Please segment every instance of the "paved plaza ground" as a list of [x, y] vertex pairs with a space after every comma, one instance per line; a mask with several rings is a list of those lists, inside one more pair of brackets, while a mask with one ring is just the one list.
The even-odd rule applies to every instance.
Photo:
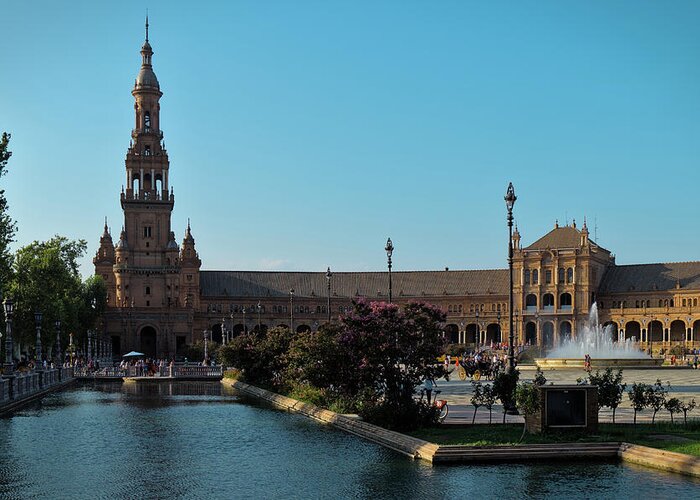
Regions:
[[[685, 400], [694, 398], [700, 405], [700, 370], [684, 368], [663, 367], [652, 369], [623, 369], [624, 381], [627, 385], [627, 390], [636, 382], [652, 384], [658, 379], [671, 385], [670, 395]], [[469, 379], [462, 381], [453, 379], [449, 381], [441, 380], [437, 382], [437, 389], [441, 390], [440, 398], [449, 401], [449, 413], [445, 423], [452, 424], [471, 423], [474, 409], [470, 402], [472, 387]], [[557, 384], [576, 384], [576, 379], [587, 376], [583, 370], [575, 369], [553, 370], [543, 372], [548, 381]], [[616, 413], [616, 423], [631, 423], [633, 419], [633, 410], [626, 394]], [[521, 366], [521, 380], [531, 380], [535, 373], [535, 367]], [[651, 422], [653, 411], [648, 409], [638, 413], [637, 422]], [[600, 422], [612, 422], [612, 411], [604, 407], [599, 413]], [[488, 410], [480, 408], [477, 413], [476, 423], [488, 423]], [[493, 412], [493, 422], [502, 422], [502, 406], [496, 406]], [[663, 409], [656, 415], [656, 420], [670, 421], [670, 414]], [[507, 415], [507, 423], [523, 423], [522, 416]], [[700, 407], [689, 414], [689, 418], [700, 418]], [[681, 414], [674, 416], [674, 420], [684, 418]]]

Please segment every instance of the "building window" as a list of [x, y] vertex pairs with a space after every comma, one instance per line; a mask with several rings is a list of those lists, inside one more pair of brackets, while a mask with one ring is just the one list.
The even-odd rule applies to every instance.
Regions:
[[526, 269], [524, 272], [524, 284], [529, 285], [530, 285], [530, 279], [531, 273], [529, 269]]
[[552, 282], [552, 271], [548, 269], [545, 272], [545, 280], [546, 284], [551, 284]]
[[150, 145], [146, 145], [144, 151], [144, 155], [146, 156], [150, 156], [151, 154], [151, 152]]
[[150, 112], [148, 111], [145, 112], [144, 121], [144, 126], [146, 130], [149, 130], [151, 126]]
[[150, 295], [151, 291], [149, 286], [146, 286], [145, 289], [145, 293], [146, 295]]
[[564, 268], [559, 268], [558, 271], [558, 283], [564, 283], [565, 277], [565, 272]]
[[532, 283], [533, 285], [537, 285], [539, 281], [539, 277], [538, 270], [536, 270], [536, 269], [532, 271]]
[[151, 226], [144, 226], [143, 229], [143, 234], [145, 238], [150, 238], [152, 235], [152, 230]]

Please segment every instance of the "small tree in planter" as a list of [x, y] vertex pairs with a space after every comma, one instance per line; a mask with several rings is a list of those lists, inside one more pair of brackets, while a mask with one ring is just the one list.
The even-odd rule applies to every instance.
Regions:
[[682, 412], [682, 403], [680, 399], [674, 397], [667, 400], [664, 404], [664, 408], [670, 413], [671, 419], [671, 423], [674, 424], [674, 413], [678, 413]]
[[519, 440], [520, 443], [523, 439], [527, 430], [527, 417], [536, 413], [540, 408], [540, 390], [538, 385], [525, 383], [522, 383], [517, 385], [515, 393], [515, 400], [517, 407], [524, 418], [524, 423], [523, 432]]
[[483, 386], [481, 382], [472, 380], [473, 393], [471, 399], [470, 398], [471, 403], [474, 407], [474, 411], [473, 415], [472, 424], [474, 424], [476, 415], [479, 407], [484, 406], [484, 397]]
[[542, 386], [546, 384], [547, 380], [544, 374], [539, 366], [537, 366], [536, 372], [534, 377], [533, 382], [536, 386]]
[[684, 425], [688, 426], [687, 425], [687, 414], [692, 411], [696, 406], [696, 402], [694, 398], [693, 400], [689, 401], [683, 401], [680, 408], [684, 415]]
[[506, 414], [508, 410], [515, 407], [515, 392], [520, 373], [515, 369], [511, 374], [504, 372], [498, 373], [494, 379], [492, 386], [493, 391], [497, 397], [501, 402], [503, 406], [503, 423], [505, 423], [506, 418]]
[[598, 370], [593, 374], [590, 375], [590, 384], [598, 386], [598, 403], [599, 409], [603, 407], [608, 407], [612, 409], [613, 413], [613, 425], [615, 422], [615, 418], [616, 410], [622, 400], [626, 385], [622, 383], [623, 377], [621, 369], [614, 374], [612, 368], [608, 367], [602, 374]]
[[656, 382], [653, 386], [647, 386], [646, 394], [648, 405], [653, 409], [652, 424], [655, 424], [655, 417], [658, 411], [663, 408], [666, 401], [666, 397], [668, 392], [659, 379]]
[[488, 409], [489, 413], [489, 426], [492, 422], [492, 411], [495, 404], [497, 400], [497, 396], [494, 391], [492, 385], [485, 385], [483, 388], [483, 398], [484, 406]]
[[634, 423], [636, 426], [636, 421], [637, 413], [645, 408], [649, 406], [648, 398], [648, 394], [650, 387], [648, 384], [640, 383], [634, 383], [631, 390], [628, 394], [630, 401], [634, 410]]

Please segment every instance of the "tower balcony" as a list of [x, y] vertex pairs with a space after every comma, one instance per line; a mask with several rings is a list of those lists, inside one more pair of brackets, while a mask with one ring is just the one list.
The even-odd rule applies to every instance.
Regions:
[[167, 190], [157, 191], [159, 190], [146, 190], [134, 191], [131, 189], [127, 189], [126, 191], [121, 193], [121, 201], [138, 201], [159, 202], [174, 203], [174, 194], [169, 194]]
[[162, 131], [157, 130], [153, 128], [136, 128], [132, 129], [131, 136], [135, 139], [138, 135], [145, 134], [153, 135], [157, 137], [162, 140], [164, 136]]

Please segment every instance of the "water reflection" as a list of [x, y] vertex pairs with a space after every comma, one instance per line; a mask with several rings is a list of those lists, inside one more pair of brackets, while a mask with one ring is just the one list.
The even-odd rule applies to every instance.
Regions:
[[600, 498], [700, 494], [699, 483], [683, 477], [611, 463], [523, 464], [435, 467], [413, 461], [378, 446], [301, 417], [249, 403], [218, 383], [163, 382], [142, 384], [91, 383], [44, 398], [42, 402], [0, 421], [0, 498], [133, 498], [143, 496], [157, 498], [297, 498], [445, 498], [477, 495], [486, 498], [582, 496]]

